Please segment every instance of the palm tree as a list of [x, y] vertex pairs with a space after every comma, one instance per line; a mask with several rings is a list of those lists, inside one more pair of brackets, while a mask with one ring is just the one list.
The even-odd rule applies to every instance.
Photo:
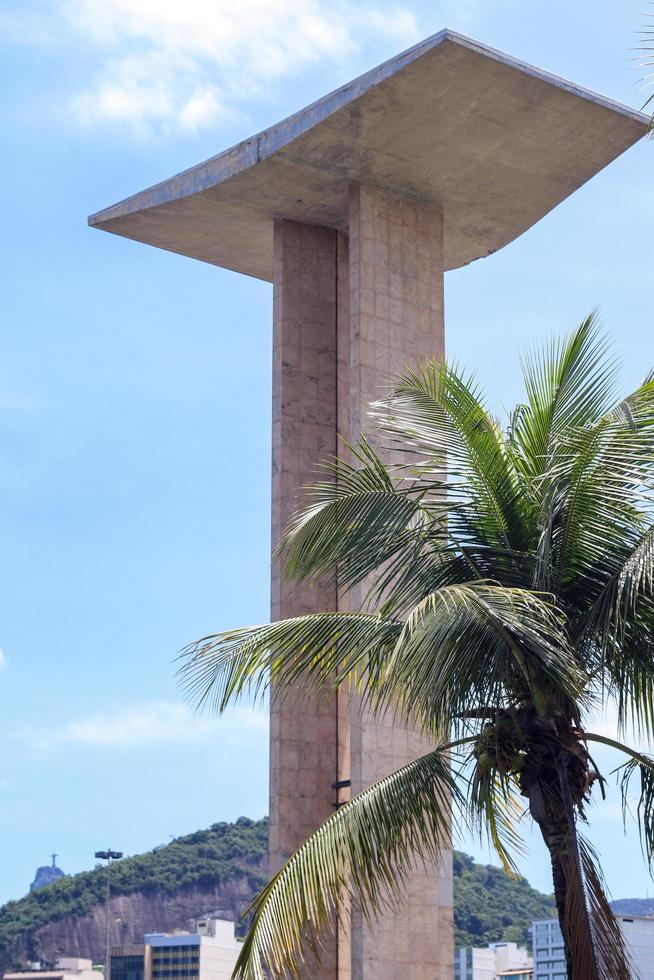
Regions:
[[338, 809], [296, 852], [254, 901], [252, 923], [234, 975], [241, 980], [297, 975], [306, 957], [320, 952], [320, 932], [329, 927], [348, 893], [369, 917], [401, 894], [402, 880], [417, 859], [434, 859], [449, 842], [450, 822], [487, 833], [507, 871], [513, 871], [521, 843], [516, 822], [528, 814], [541, 832], [551, 863], [556, 903], [571, 980], [621, 980], [630, 976], [620, 931], [608, 904], [593, 848], [580, 831], [591, 805], [605, 796], [605, 782], [589, 750], [597, 742], [624, 752], [620, 784], [625, 803], [638, 782], [636, 814], [647, 859], [654, 857], [654, 761], [631, 747], [589, 729], [591, 715], [614, 704], [622, 731], [632, 725], [649, 737], [654, 731], [654, 495], [654, 381], [650, 376], [628, 398], [616, 399], [617, 364], [592, 314], [568, 337], [528, 356], [523, 363], [526, 397], [503, 430], [487, 409], [477, 384], [454, 367], [431, 361], [399, 377], [390, 396], [371, 407], [377, 437], [394, 463], [386, 467], [365, 439], [353, 454], [353, 462], [330, 461], [328, 478], [311, 489], [312, 500], [287, 533], [280, 550], [287, 574], [300, 579], [337, 580], [341, 591], [365, 585], [366, 601], [360, 611], [315, 614], [205, 637], [187, 649], [183, 673], [193, 699], [221, 711], [240, 696], [262, 695], [272, 681], [278, 694], [297, 687], [328, 692], [347, 684], [373, 713], [393, 712], [401, 721], [419, 725], [433, 739], [433, 750], [378, 782]]

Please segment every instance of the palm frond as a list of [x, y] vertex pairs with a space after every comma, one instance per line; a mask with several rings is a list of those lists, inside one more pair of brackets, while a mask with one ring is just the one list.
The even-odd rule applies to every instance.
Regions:
[[449, 846], [451, 802], [461, 800], [450, 770], [449, 754], [452, 746], [443, 745], [371, 786], [342, 806], [315, 831], [277, 873], [252, 904], [253, 918], [233, 975], [234, 980], [263, 980], [265, 976], [294, 977], [307, 974], [307, 961], [320, 956], [320, 934], [337, 916], [341, 900], [349, 893], [369, 920], [399, 897], [406, 874], [421, 861], [432, 862], [439, 860], [441, 849]]
[[649, 378], [638, 389], [612, 407], [595, 422], [574, 426], [558, 435], [555, 451], [542, 480], [543, 496], [542, 527], [538, 571], [533, 587], [562, 590], [566, 604], [581, 610], [594, 600], [622, 560], [642, 522], [643, 489], [654, 479], [654, 385]]
[[481, 839], [485, 834], [508, 875], [516, 875], [518, 870], [514, 855], [524, 854], [524, 843], [517, 827], [517, 823], [521, 816], [524, 808], [517, 799], [517, 786], [515, 778], [508, 774], [502, 772], [495, 766], [488, 767], [483, 760], [478, 758], [472, 778], [468, 803], [472, 823], [476, 826]]
[[623, 817], [626, 823], [626, 816], [629, 810], [629, 796], [632, 778], [637, 773], [639, 778], [640, 790], [636, 806], [636, 820], [639, 832], [642, 851], [651, 869], [654, 863], [654, 759], [649, 759], [645, 762], [632, 758], [622, 768], [621, 790], [623, 805]]
[[625, 532], [622, 554], [612, 553], [622, 561], [611, 569], [596, 597], [581, 619], [577, 627], [579, 648], [586, 651], [585, 658], [589, 666], [593, 666], [599, 682], [608, 693], [614, 694], [617, 700], [619, 724], [635, 723], [638, 729], [651, 734], [654, 730], [654, 602], [654, 525], [644, 529], [634, 541]]
[[[648, 72], [650, 68], [654, 67], [654, 14], [648, 13], [646, 17], [645, 25], [641, 31], [641, 40], [638, 46], [644, 57], [640, 64], [641, 68]], [[643, 110], [649, 109], [654, 101], [654, 92], [646, 100], [643, 105]], [[654, 113], [652, 113], [649, 130], [650, 134], [654, 133]], [[651, 85], [651, 77], [646, 75], [645, 81]]]
[[609, 355], [608, 343], [600, 332], [596, 313], [592, 313], [573, 331], [561, 341], [553, 340], [541, 349], [530, 352], [523, 358], [523, 371], [527, 396], [527, 401], [515, 415], [511, 431], [516, 463], [524, 474], [533, 479], [542, 476], [550, 465], [557, 441], [562, 434], [575, 428], [596, 422], [607, 412], [614, 401], [617, 366], [615, 359]]
[[472, 380], [460, 374], [454, 367], [432, 360], [423, 363], [418, 371], [406, 371], [396, 382], [390, 397], [373, 405], [371, 412], [381, 431], [390, 435], [398, 449], [410, 455], [413, 470], [428, 482], [446, 480], [448, 496], [472, 501], [474, 506], [469, 509], [469, 521], [475, 520], [475, 533], [481, 541], [520, 551], [528, 548], [528, 526], [524, 511], [526, 503], [519, 481], [504, 447], [498, 425], [485, 408], [481, 394]]
[[393, 692], [403, 691], [407, 705], [421, 705], [421, 714], [435, 726], [451, 724], [457, 715], [491, 704], [503, 704], [505, 697], [540, 701], [542, 709], [565, 706], [567, 710], [582, 694], [584, 681], [567, 638], [562, 618], [548, 597], [523, 590], [506, 588], [490, 583], [474, 581], [445, 587], [427, 596], [408, 616], [381, 680], [380, 697], [391, 697]]
[[623, 623], [628, 615], [636, 610], [638, 601], [644, 596], [650, 597], [654, 595], [654, 524], [646, 529], [624, 562], [617, 578], [616, 607], [616, 613], [620, 615]]
[[618, 750], [629, 757], [627, 762], [618, 768], [622, 775], [620, 785], [623, 808], [623, 818], [625, 822], [629, 807], [629, 799], [632, 781], [635, 775], [639, 776], [640, 787], [635, 816], [639, 831], [642, 850], [652, 871], [654, 867], [654, 757], [638, 751], [619, 741], [587, 732], [586, 738]]
[[422, 504], [427, 490], [411, 482], [394, 479], [367, 441], [363, 440], [353, 451], [355, 463], [334, 459], [322, 465], [331, 478], [307, 488], [309, 505], [297, 515], [284, 536], [277, 552], [284, 570], [291, 578], [336, 581], [341, 589], [357, 585], [382, 566], [392, 563], [402, 568], [410, 560], [415, 560], [428, 545], [431, 551], [438, 547], [444, 519], [443, 506], [434, 501], [429, 509]]
[[277, 696], [283, 697], [285, 687], [332, 691], [347, 679], [354, 685], [361, 684], [365, 678], [371, 681], [385, 666], [403, 627], [402, 622], [362, 613], [340, 613], [310, 614], [268, 624], [208, 635], [189, 645], [180, 655], [183, 662], [180, 673], [187, 695], [198, 705], [221, 711], [244, 694], [257, 698], [263, 694], [271, 683], [275, 683]]

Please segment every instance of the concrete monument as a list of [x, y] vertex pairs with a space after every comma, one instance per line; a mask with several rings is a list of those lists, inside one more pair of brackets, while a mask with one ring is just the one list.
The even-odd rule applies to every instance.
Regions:
[[[274, 545], [298, 504], [299, 488], [315, 479], [315, 463], [338, 450], [338, 435], [353, 442], [367, 426], [366, 404], [379, 396], [394, 373], [421, 357], [444, 355], [443, 273], [491, 254], [511, 242], [644, 135], [647, 121], [641, 114], [445, 29], [276, 125], [201, 164], [90, 217], [90, 225], [273, 283], [273, 427], [272, 524]], [[274, 870], [342, 800], [425, 750], [419, 734], [362, 717], [357, 706], [343, 697], [317, 706], [290, 699], [272, 706], [270, 761], [271, 866]], [[327, 942], [322, 967], [310, 973], [321, 980], [445, 980], [453, 972], [451, 863], [446, 857], [439, 870], [417, 870], [408, 883], [409, 902], [401, 913], [387, 914], [374, 932], [354, 913], [350, 929]], [[272, 618], [356, 606], [357, 596], [339, 597], [334, 590], [286, 582], [273, 572]]]

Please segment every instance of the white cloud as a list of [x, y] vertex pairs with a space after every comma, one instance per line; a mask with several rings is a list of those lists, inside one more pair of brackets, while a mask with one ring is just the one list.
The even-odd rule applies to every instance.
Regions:
[[87, 126], [109, 122], [131, 126], [136, 134], [191, 132], [219, 123], [239, 112], [248, 99], [264, 96], [276, 81], [296, 77], [312, 66], [346, 62], [374, 42], [390, 41], [389, 55], [446, 26], [467, 32], [490, 20], [500, 7], [522, 9], [526, 0], [436, 0], [430, 4], [396, 0], [239, 0], [238, 4], [230, 0], [16, 0], [7, 7], [0, 4], [0, 34], [7, 42], [59, 47], [66, 52], [70, 45], [91, 56], [89, 75], [81, 78], [76, 91], [61, 97], [65, 118]]
[[0, 671], [5, 671], [8, 667], [6, 657], [3, 650], [0, 648]]
[[268, 724], [267, 715], [244, 706], [233, 709], [220, 718], [195, 713], [185, 703], [160, 700], [139, 705], [120, 708], [112, 712], [97, 712], [85, 718], [69, 721], [57, 728], [41, 728], [20, 724], [11, 729], [11, 736], [36, 754], [50, 754], [54, 751], [75, 745], [103, 748], [134, 748], [145, 745], [219, 738], [222, 744], [236, 744], [246, 736], [266, 733]]
[[76, 118], [86, 124], [110, 120], [132, 124], [138, 132], [177, 130], [194, 131], [221, 120], [247, 98], [263, 91], [272, 81], [297, 74], [307, 67], [325, 60], [345, 60], [364, 43], [375, 38], [394, 38], [399, 48], [420, 38], [414, 15], [404, 7], [372, 2], [354, 4], [339, 0], [238, 0], [128, 0], [58, 0], [65, 24], [99, 52], [99, 66], [95, 77], [72, 100], [71, 109]]

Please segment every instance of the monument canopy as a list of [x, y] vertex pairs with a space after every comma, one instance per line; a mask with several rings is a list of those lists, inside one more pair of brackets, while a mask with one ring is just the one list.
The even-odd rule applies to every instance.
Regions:
[[283, 218], [348, 231], [348, 187], [354, 182], [371, 183], [393, 193], [441, 205], [444, 216], [445, 269], [454, 269], [493, 252], [515, 239], [645, 134], [647, 116], [445, 29], [263, 132], [184, 172], [89, 217], [91, 226], [272, 282], [273, 220]]

